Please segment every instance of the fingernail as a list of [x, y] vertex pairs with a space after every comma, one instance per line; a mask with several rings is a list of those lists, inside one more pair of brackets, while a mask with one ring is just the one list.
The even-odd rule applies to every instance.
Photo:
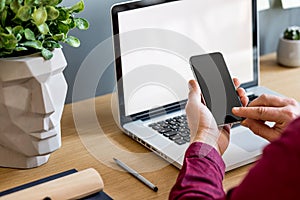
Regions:
[[245, 120], [241, 122], [241, 126], [242, 125], [246, 127], [248, 127], [248, 125], [246, 121]]
[[194, 88], [195, 86], [195, 82], [193, 81], [189, 81], [188, 86], [190, 90]]

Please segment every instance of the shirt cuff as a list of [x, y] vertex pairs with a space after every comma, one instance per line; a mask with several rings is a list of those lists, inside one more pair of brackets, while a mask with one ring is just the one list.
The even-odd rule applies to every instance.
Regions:
[[187, 158], [193, 158], [197, 157], [200, 158], [204, 158], [204, 157], [214, 163], [218, 166], [221, 173], [223, 174], [225, 173], [225, 169], [226, 167], [224, 162], [221, 156], [214, 147], [205, 143], [199, 142], [193, 142], [188, 148], [186, 151], [185, 156]]

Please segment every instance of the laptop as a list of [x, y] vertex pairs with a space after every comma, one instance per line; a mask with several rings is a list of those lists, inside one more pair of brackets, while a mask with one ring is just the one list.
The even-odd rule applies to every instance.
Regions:
[[[119, 123], [125, 133], [138, 142], [179, 168], [182, 166], [185, 152], [189, 145], [190, 138], [184, 109], [187, 101], [188, 91], [187, 83], [191, 79], [195, 79], [189, 62], [190, 56], [215, 52], [222, 52], [232, 77], [238, 77], [250, 98], [258, 96], [264, 93], [280, 95], [259, 85], [259, 68], [258, 25], [256, 0], [145, 0], [125, 2], [113, 5], [111, 13], [115, 59], [115, 69], [117, 84], [117, 92], [119, 108]], [[230, 144], [223, 157], [228, 171], [252, 162], [258, 159], [268, 142], [252, 133], [249, 129], [241, 126], [235, 126], [231, 132]]]

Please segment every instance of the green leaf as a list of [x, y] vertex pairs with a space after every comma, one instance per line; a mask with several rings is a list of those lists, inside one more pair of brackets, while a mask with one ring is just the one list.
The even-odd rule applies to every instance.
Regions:
[[23, 27], [21, 26], [16, 26], [12, 29], [12, 33], [15, 35], [18, 42], [22, 40], [23, 36], [22, 38], [22, 35], [24, 31]]
[[17, 13], [17, 17], [23, 21], [27, 21], [31, 19], [31, 7], [29, 6], [24, 6], [20, 7], [20, 8]]
[[77, 28], [81, 30], [87, 30], [89, 28], [89, 24], [88, 21], [82, 18], [75, 18], [74, 20]]
[[63, 48], [61, 47], [63, 46], [58, 43], [54, 43], [53, 46], [53, 48]]
[[68, 12], [68, 10], [67, 12], [64, 8], [60, 8], [58, 9], [59, 11], [59, 15], [58, 19], [59, 21], [63, 21], [69, 19], [70, 15]]
[[14, 24], [21, 24], [24, 22], [16, 16], [11, 20]]
[[6, 0], [6, 5], [11, 5], [9, 4], [13, 1], [11, 0]]
[[13, 0], [10, 4], [10, 8], [14, 13], [18, 13], [18, 11], [20, 7], [20, 5], [17, 0]]
[[69, 26], [63, 23], [59, 22], [58, 21], [57, 25], [59, 32], [62, 33], [67, 34], [69, 30]]
[[40, 33], [44, 34], [44, 35], [48, 33], [49, 32], [49, 28], [47, 24], [46, 23], [42, 23], [44, 24], [39, 24], [41, 25], [37, 26], [39, 31], [40, 31]]
[[45, 48], [43, 48], [41, 52], [43, 57], [47, 60], [51, 59], [53, 57], [53, 53]]
[[77, 13], [78, 13], [84, 10], [84, 3], [82, 0], [80, 1], [74, 5], [70, 8], [69, 7], [69, 12], [74, 13], [72, 12]]
[[61, 33], [59, 34], [57, 34], [53, 35], [53, 39], [56, 41], [61, 41], [65, 38], [65, 34]]
[[6, 4], [6, 0], [0, 0], [0, 11], [1, 13], [4, 9]]
[[68, 36], [65, 41], [66, 43], [73, 47], [79, 47], [80, 45], [80, 40], [77, 38], [73, 36]]
[[0, 33], [0, 40], [2, 44], [1, 44], [3, 48], [5, 48], [7, 50], [12, 50], [16, 47], [17, 43], [18, 42], [16, 37], [12, 34], [10, 34]]
[[16, 38], [18, 42], [22, 40], [22, 35], [21, 34], [17, 34], [16, 37]]
[[20, 34], [22, 34], [24, 30], [22, 26], [18, 25], [20, 26], [16, 26], [12, 29], [12, 33], [15, 35]]
[[29, 50], [25, 47], [16, 47], [15, 50], [16, 51], [20, 52], [18, 51], [24, 51]]
[[36, 40], [37, 41], [27, 41], [23, 43], [19, 44], [26, 47], [31, 47], [32, 48], [41, 50], [43, 47], [42, 48], [42, 43], [41, 42]]
[[40, 7], [34, 11], [32, 15], [32, 19], [33, 19], [35, 24], [38, 26], [46, 22], [47, 18], [47, 12], [45, 8], [46, 7]]
[[40, 6], [41, 5], [41, 1], [39, 0], [25, 0], [24, 3], [25, 5], [32, 6]]
[[73, 19], [71, 17], [67, 19], [61, 22], [65, 23], [63, 24], [68, 24], [72, 23]]
[[44, 5], [56, 6], [57, 5], [60, 3], [61, 3], [62, 0], [46, 0], [45, 4]]
[[41, 34], [40, 33], [37, 37], [37, 40], [41, 41], [45, 40], [45, 35]]
[[74, 20], [70, 20], [72, 21], [67, 25], [69, 26], [69, 30], [73, 29], [77, 26], [76, 25]]
[[6, 9], [2, 11], [1, 16], [1, 25], [4, 26], [5, 26], [5, 24], [7, 16], [7, 10]]
[[26, 28], [24, 34], [25, 34], [25, 38], [28, 40], [34, 41], [35, 39], [35, 35], [33, 31], [32, 31], [28, 28]]
[[10, 27], [5, 27], [5, 28], [9, 34], [12, 34], [12, 28]]
[[75, 21], [74, 21], [73, 17], [70, 17], [70, 18], [64, 21], [63, 22], [63, 23], [68, 25], [69, 30], [70, 30], [76, 27]]
[[53, 20], [57, 19], [58, 15], [59, 17], [59, 12], [55, 7], [51, 6], [46, 6], [47, 16], [47, 20]]
[[49, 49], [53, 50], [51, 49], [57, 48], [61, 48], [61, 46], [58, 42], [51, 40], [47, 41], [45, 41], [43, 45], [43, 46], [49, 50]]
[[5, 31], [6, 30], [1, 27], [3, 26], [0, 26], [0, 33]]
[[57, 0], [57, 4], [56, 5], [60, 4], [63, 0]]

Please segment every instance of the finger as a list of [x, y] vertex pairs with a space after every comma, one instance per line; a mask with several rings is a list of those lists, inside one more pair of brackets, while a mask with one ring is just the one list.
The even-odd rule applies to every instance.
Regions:
[[242, 105], [245, 106], [248, 104], [249, 100], [244, 89], [245, 88], [239, 88], [240, 84], [239, 80], [237, 78], [233, 78], [233, 80], [234, 84], [237, 89], [236, 90], [240, 98]]
[[280, 123], [284, 123], [285, 119], [285, 117], [282, 113], [282, 109], [281, 108], [271, 107], [265, 107], [262, 106], [258, 107], [235, 107], [232, 109], [232, 113], [235, 115], [242, 117], [247, 118], [258, 120], [269, 121]]
[[248, 104], [249, 100], [244, 89], [245, 88], [237, 88], [237, 92], [244, 107], [245, 106]]
[[[190, 80], [188, 84], [189, 89], [188, 100], [186, 106], [186, 110], [187, 114], [191, 114], [192, 113], [201, 106], [201, 96], [200, 89], [196, 81], [194, 80]], [[192, 114], [194, 115], [196, 113]]]
[[284, 98], [272, 95], [264, 94], [263, 94], [251, 102], [248, 106], [256, 107], [257, 106], [262, 106], [279, 107], [283, 107], [290, 104], [291, 103], [291, 99], [287, 98]]
[[235, 88], [238, 88], [240, 86], [240, 82], [239, 79], [235, 78], [233, 78], [233, 82], [235, 86]]
[[262, 121], [250, 119], [247, 119], [242, 122], [242, 125], [247, 127], [253, 132], [257, 135], [262, 137], [269, 141], [272, 141], [278, 138], [279, 137], [278, 132], [277, 132], [273, 129], [267, 125]]
[[247, 106], [249, 101], [249, 98], [246, 96], [244, 96], [240, 98], [241, 102], [243, 106]]
[[188, 85], [189, 89], [189, 95], [188, 100], [191, 101], [200, 102], [205, 105], [205, 101], [201, 92], [201, 90], [198, 83], [194, 80], [190, 80]]
[[232, 126], [232, 124], [228, 124], [224, 125], [221, 129], [221, 131], [225, 131], [228, 135], [230, 134], [230, 130]]

